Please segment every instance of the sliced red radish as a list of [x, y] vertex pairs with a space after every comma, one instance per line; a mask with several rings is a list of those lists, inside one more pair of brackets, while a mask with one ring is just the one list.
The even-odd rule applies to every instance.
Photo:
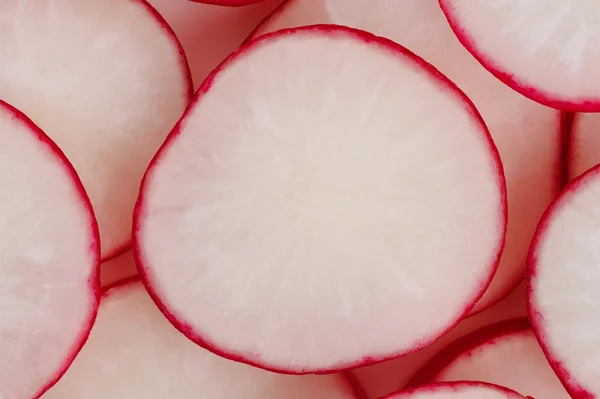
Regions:
[[63, 378], [45, 395], [42, 399], [129, 399], [133, 398], [156, 399], [170, 398], [185, 399], [197, 398], [290, 399], [354, 399], [355, 396], [349, 383], [342, 374], [323, 376], [292, 376], [272, 373], [221, 358], [193, 344], [170, 325], [153, 303], [141, 283], [136, 280], [111, 288], [102, 299], [97, 320], [87, 343]]
[[485, 68], [505, 83], [525, 96], [546, 105], [567, 111], [600, 111], [600, 81], [595, 77], [600, 64], [600, 50], [597, 45], [600, 34], [600, 25], [596, 19], [600, 11], [600, 4], [593, 0], [574, 1], [552, 0], [474, 0], [470, 1], [456, 0], [438, 0], [459, 40]]
[[600, 262], [598, 227], [600, 223], [600, 167], [595, 167], [568, 185], [562, 194], [548, 210], [540, 223], [530, 253], [530, 273], [528, 285], [529, 313], [538, 338], [553, 368], [574, 399], [600, 397], [600, 383], [598, 372], [600, 368], [600, 335], [596, 320], [600, 314], [598, 310], [600, 271], [597, 266]]
[[[250, 43], [227, 60], [199, 90], [197, 98], [152, 163], [146, 175], [136, 210], [135, 250], [141, 275], [163, 312], [190, 339], [222, 355], [269, 369], [292, 373], [325, 372], [405, 354], [434, 341], [468, 313], [485, 290], [495, 270], [504, 239], [506, 217], [503, 173], [495, 148], [479, 116], [467, 98], [451, 82], [406, 49], [365, 32], [334, 26], [318, 26], [278, 32]], [[391, 318], [389, 308], [397, 310]]]
[[567, 175], [569, 181], [576, 178], [589, 169], [600, 163], [600, 114], [590, 113], [579, 113], [574, 116], [569, 137], [569, 151], [567, 157]]
[[62, 375], [85, 340], [95, 317], [99, 293], [99, 244], [98, 231], [89, 200], [72, 166], [54, 143], [24, 115], [0, 100], [0, 171], [1, 202], [0, 213], [0, 230], [2, 238], [0, 242], [0, 398], [37, 398]]
[[275, 13], [256, 29], [254, 36], [280, 29], [322, 23], [331, 23], [353, 27], [386, 37], [406, 47], [432, 64], [459, 86], [471, 98], [482, 115], [498, 148], [503, 163], [507, 181], [509, 216], [507, 240], [499, 268], [490, 287], [472, 312], [482, 311], [512, 291], [524, 277], [527, 251], [537, 224], [543, 212], [561, 189], [561, 146], [563, 136], [560, 113], [525, 98], [499, 82], [477, 63], [453, 35], [436, 0], [289, 0]]
[[0, 51], [3, 55], [0, 65], [0, 97], [23, 111], [57, 143], [75, 167], [90, 197], [100, 228], [103, 258], [108, 258], [126, 249], [131, 240], [131, 217], [141, 178], [150, 160], [182, 113], [191, 96], [191, 84], [185, 58], [173, 33], [155, 10], [142, 0], [32, 0], [10, 1], [0, 1]]
[[525, 399], [520, 395], [513, 391], [503, 387], [489, 384], [474, 382], [467, 382], [446, 383], [439, 383], [411, 389], [387, 396], [382, 399]]
[[105, 287], [119, 281], [136, 275], [137, 271], [132, 249], [110, 260], [106, 261], [101, 264], [100, 273], [101, 283], [102, 287]]
[[522, 319], [514, 319], [484, 327], [458, 340], [438, 354], [413, 378], [412, 385], [417, 385], [435, 382], [472, 380], [496, 384], [508, 387], [522, 394], [538, 398], [571, 399], [551, 368], [537, 341], [528, 319]]
[[189, 0], [195, 2], [216, 5], [220, 6], [233, 7], [239, 7], [251, 5], [265, 0]]

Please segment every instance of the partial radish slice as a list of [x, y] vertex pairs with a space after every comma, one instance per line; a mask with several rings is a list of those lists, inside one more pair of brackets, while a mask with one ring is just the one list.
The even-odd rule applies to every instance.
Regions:
[[534, 329], [553, 368], [573, 398], [600, 398], [600, 383], [598, 371], [600, 367], [600, 338], [597, 320], [600, 315], [598, 308], [600, 273], [598, 266], [600, 262], [598, 226], [600, 226], [600, 167], [595, 167], [568, 185], [563, 193], [546, 213], [540, 224], [530, 252], [529, 310]]
[[106, 261], [101, 264], [101, 269], [100, 274], [102, 287], [105, 287], [123, 279], [137, 275], [137, 271], [132, 249], [126, 252], [110, 260]]
[[574, 116], [569, 138], [569, 152], [567, 156], [567, 175], [569, 180], [574, 179], [600, 162], [600, 114], [590, 113], [579, 113]]
[[543, 212], [561, 189], [561, 146], [563, 136], [560, 113], [525, 98], [504, 85], [483, 69], [463, 47], [452, 33], [436, 0], [288, 0], [276, 13], [257, 28], [254, 37], [278, 29], [324, 23], [331, 23], [359, 28], [388, 38], [406, 47], [431, 63], [460, 87], [471, 98], [482, 115], [498, 148], [503, 163], [507, 181], [509, 216], [507, 240], [499, 268], [488, 290], [472, 312], [482, 311], [509, 293], [524, 278], [527, 251], [537, 224]]
[[0, 398], [36, 398], [62, 375], [85, 340], [93, 322], [98, 305], [99, 287], [99, 241], [97, 227], [89, 201], [73, 168], [55, 144], [24, 115], [0, 100], [0, 171], [1, 202], [0, 213], [0, 362]]
[[596, 17], [600, 12], [600, 4], [594, 0], [571, 1], [557, 0], [469, 0], [438, 0], [458, 38], [480, 63], [503, 82], [522, 94], [543, 104], [567, 111], [600, 111], [600, 82], [596, 77], [600, 62], [600, 50], [597, 45], [600, 35], [600, 26]]
[[139, 281], [130, 281], [125, 284], [113, 287], [103, 296], [97, 320], [88, 341], [64, 377], [45, 395], [43, 399], [127, 399], [136, 398], [153, 399], [174, 398], [181, 399], [204, 398], [274, 399], [305, 399], [309, 398], [330, 399], [355, 399], [354, 394], [350, 385], [343, 375], [315, 376], [291, 376], [272, 373], [221, 358], [193, 344], [172, 327], [156, 307]]
[[433, 384], [417, 388], [411, 389], [387, 396], [382, 399], [524, 399], [521, 395], [506, 388], [489, 384], [474, 382], [458, 382], [454, 383], [443, 383]]
[[3, 55], [0, 65], [0, 97], [23, 111], [57, 143], [75, 167], [90, 197], [100, 228], [103, 258], [108, 258], [124, 250], [131, 242], [131, 218], [142, 175], [150, 160], [182, 113], [191, 96], [191, 84], [185, 59], [174, 35], [159, 15], [142, 0], [0, 0], [0, 51]]
[[135, 249], [141, 274], [159, 306], [176, 326], [192, 340], [220, 354], [269, 369], [294, 373], [325, 372], [404, 354], [435, 340], [469, 312], [492, 278], [503, 243], [506, 218], [503, 174], [495, 148], [473, 105], [452, 83], [403, 47], [361, 31], [332, 25], [282, 31], [253, 42], [229, 58], [201, 87], [197, 98], [153, 161], [145, 177], [135, 215]]
[[203, 3], [221, 6], [234, 7], [239, 7], [257, 3], [264, 0], [190, 0], [193, 2]]
[[411, 384], [415, 385], [435, 382], [473, 380], [496, 384], [508, 387], [522, 394], [538, 398], [571, 399], [552, 370], [539, 345], [527, 319], [513, 319], [508, 321], [488, 326], [460, 339], [442, 351], [426, 366], [417, 375]]

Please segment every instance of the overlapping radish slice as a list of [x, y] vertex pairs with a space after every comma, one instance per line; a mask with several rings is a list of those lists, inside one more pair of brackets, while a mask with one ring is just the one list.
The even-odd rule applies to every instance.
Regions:
[[455, 0], [438, 0], [456, 35], [462, 43], [484, 67], [505, 83], [522, 94], [543, 104], [569, 111], [600, 111], [600, 83], [596, 77], [597, 70], [600, 66], [600, 48], [596, 45], [600, 37], [600, 26], [598, 19], [600, 4], [594, 0], [569, 1], [557, 0], [475, 0], [471, 1]]
[[206, 398], [273, 399], [285, 398], [294, 399], [318, 398], [323, 399], [354, 399], [355, 395], [348, 381], [341, 374], [324, 376], [292, 376], [277, 374], [258, 369], [219, 357], [195, 345], [173, 328], [156, 307], [139, 281], [133, 280], [112, 288], [106, 292], [101, 301], [98, 317], [87, 343], [62, 379], [44, 395], [42, 399], [124, 399], [139, 398], [152, 399], [175, 398], [179, 399]]
[[572, 125], [570, 131], [567, 161], [567, 175], [569, 180], [574, 179], [600, 162], [600, 114], [592, 113], [579, 113], [574, 116]]
[[0, 197], [0, 366], [0, 398], [36, 398], [63, 373], [85, 340], [96, 313], [99, 291], [98, 269], [99, 263], [98, 230], [89, 201], [73, 168], [53, 142], [24, 115], [0, 100], [0, 171], [0, 186], [2, 190]]
[[131, 218], [142, 175], [150, 160], [182, 113], [191, 96], [191, 84], [185, 58], [176, 39], [168, 26], [150, 6], [142, 0], [0, 0], [0, 97], [23, 111], [57, 143], [75, 167], [90, 197], [100, 228], [103, 259], [123, 251], [131, 242]]
[[489, 384], [473, 382], [456, 382], [454, 383], [439, 383], [411, 389], [387, 396], [382, 399], [524, 399], [522, 396], [515, 392], [506, 388]]
[[570, 397], [551, 368], [539, 345], [527, 319], [513, 319], [508, 321], [488, 326], [458, 340], [441, 352], [414, 377], [412, 385], [435, 382], [471, 380], [496, 384], [508, 387], [522, 394], [537, 398], [569, 399]]
[[101, 286], [105, 287], [119, 281], [136, 275], [137, 271], [132, 249], [122, 254], [102, 263], [100, 269], [100, 274]]
[[598, 371], [600, 367], [600, 339], [598, 324], [600, 293], [597, 288], [600, 280], [598, 265], [600, 258], [599, 248], [600, 204], [598, 200], [600, 193], [600, 167], [595, 167], [568, 185], [563, 193], [546, 213], [539, 226], [530, 253], [530, 271], [528, 296], [530, 317], [539, 340], [552, 366], [573, 398], [600, 398], [600, 383]]
[[265, 0], [189, 0], [189, 1], [208, 4], [230, 7], [239, 7], [251, 5]]
[[269, 369], [294, 373], [323, 372], [371, 362], [413, 351], [439, 337], [468, 313], [486, 288], [496, 268], [503, 242], [506, 222], [504, 180], [497, 152], [483, 123], [467, 98], [448, 80], [409, 51], [391, 42], [351, 28], [319, 26], [283, 31], [252, 42], [227, 60], [201, 87], [194, 102], [153, 161], [145, 177], [135, 215], [135, 248], [141, 274], [159, 306], [174, 324], [192, 340], [220, 354]]
[[431, 63], [460, 87], [471, 98], [482, 115], [499, 150], [506, 174], [509, 210], [509, 221], [507, 239], [500, 266], [489, 289], [477, 305], [474, 312], [484, 309], [508, 294], [524, 277], [527, 250], [539, 218], [560, 189], [562, 132], [560, 113], [529, 100], [507, 87], [492, 76], [463, 48], [450, 29], [436, 0], [289, 0], [275, 13], [256, 29], [254, 36], [284, 28], [323, 23], [331, 23], [359, 28], [386, 37], [399, 43]]

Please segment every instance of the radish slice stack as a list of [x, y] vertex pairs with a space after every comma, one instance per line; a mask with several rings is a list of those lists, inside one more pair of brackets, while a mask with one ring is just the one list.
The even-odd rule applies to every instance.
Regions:
[[354, 394], [348, 381], [341, 375], [315, 376], [289, 376], [271, 373], [221, 358], [193, 344], [172, 327], [155, 306], [140, 281], [132, 280], [109, 289], [102, 299], [97, 320], [87, 343], [65, 376], [50, 390], [44, 395], [42, 399], [130, 399], [135, 398], [154, 399], [173, 398], [182, 399], [205, 398], [273, 399], [305, 399], [309, 398], [330, 399], [355, 399]]
[[0, 213], [2, 239], [0, 243], [0, 398], [35, 398], [62, 375], [85, 340], [93, 322], [98, 305], [99, 283], [99, 253], [98, 232], [89, 201], [72, 167], [63, 154], [50, 139], [24, 115], [4, 102], [0, 102], [0, 171], [1, 202]]
[[504, 180], [496, 149], [473, 105], [452, 83], [412, 53], [394, 43], [356, 30], [331, 25], [282, 31], [256, 40], [229, 58], [200, 88], [196, 99], [151, 164], [145, 177], [135, 215], [135, 250], [141, 273], [156, 302], [177, 328], [194, 341], [222, 355], [268, 369], [292, 373], [325, 372], [408, 353], [440, 337], [468, 313], [485, 290], [495, 270], [503, 243], [506, 219]]
[[537, 224], [544, 210], [558, 193], [561, 183], [561, 147], [563, 134], [559, 112], [530, 101], [504, 85], [488, 73], [463, 47], [452, 32], [436, 0], [288, 0], [276, 13], [257, 28], [253, 37], [280, 29], [323, 23], [345, 25], [368, 31], [388, 38], [406, 47], [432, 64], [459, 86], [473, 101], [482, 115], [499, 150], [506, 175], [509, 213], [507, 241], [499, 268], [491, 285], [473, 311], [479, 311], [490, 306], [509, 293], [524, 278], [527, 251]]
[[454, 383], [443, 383], [433, 384], [405, 391], [387, 396], [383, 399], [524, 399], [522, 396], [515, 392], [499, 386], [488, 384], [473, 382], [458, 382]]
[[600, 294], [598, 287], [600, 280], [599, 226], [600, 222], [600, 167], [595, 167], [568, 185], [563, 193], [546, 213], [539, 226], [530, 254], [529, 301], [529, 312], [535, 331], [552, 366], [573, 398], [594, 398], [600, 396], [600, 338], [598, 325]]
[[142, 0], [0, 0], [0, 97], [25, 113], [49, 135], [65, 153], [76, 169], [91, 199], [100, 229], [103, 259], [123, 251], [131, 242], [131, 217], [141, 178], [150, 160], [182, 113], [191, 96], [191, 83], [185, 58], [175, 36], [155, 10]]
[[600, 114], [592, 113], [580, 113], [575, 115], [573, 121], [570, 132], [570, 140], [568, 144], [569, 151], [567, 159], [567, 176], [569, 180], [575, 179], [583, 173], [599, 163], [600, 163]]

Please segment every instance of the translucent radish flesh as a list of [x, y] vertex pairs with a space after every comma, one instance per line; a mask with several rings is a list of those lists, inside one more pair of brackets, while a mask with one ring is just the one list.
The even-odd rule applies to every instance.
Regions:
[[600, 48], [596, 45], [600, 35], [600, 4], [594, 0], [569, 1], [557, 0], [476, 0], [472, 1], [452, 0], [438, 0], [459, 39], [481, 63], [500, 79], [524, 95], [544, 104], [568, 111], [600, 111], [600, 82], [595, 78], [600, 62]]
[[265, 399], [305, 399], [309, 398], [330, 399], [355, 399], [354, 394], [347, 380], [341, 375], [315, 376], [290, 376], [272, 373], [221, 358], [193, 344], [172, 327], [156, 307], [139, 281], [134, 281], [110, 289], [102, 299], [97, 319], [88, 341], [66, 374], [42, 399], [129, 399], [134, 398], [157, 399], [169, 398], [186, 399], [208, 398]]
[[141, 0], [0, 0], [0, 51], [3, 55], [0, 65], [0, 97], [23, 111], [57, 143], [75, 167], [90, 197], [100, 227], [103, 257], [107, 258], [124, 249], [131, 242], [131, 217], [141, 178], [151, 158], [182, 113], [190, 98], [191, 88], [186, 63], [175, 37], [157, 13]]
[[472, 382], [461, 382], [459, 383], [445, 383], [433, 384], [413, 389], [411, 389], [387, 396], [382, 399], [523, 399], [523, 397], [515, 392], [505, 388], [488, 384]]
[[0, 197], [0, 308], [0, 398], [35, 398], [61, 375], [83, 343], [95, 316], [99, 290], [98, 272], [99, 260], [98, 232], [89, 201], [74, 171], [60, 150], [24, 115], [0, 101], [0, 171], [0, 186], [2, 190]]
[[453, 34], [436, 0], [288, 0], [276, 13], [257, 28], [253, 36], [285, 28], [324, 23], [331, 23], [359, 28], [390, 39], [406, 47], [432, 64], [459, 86], [470, 98], [481, 113], [499, 150], [507, 181], [509, 220], [507, 239], [500, 266], [490, 287], [475, 308], [474, 312], [484, 309], [508, 294], [524, 277], [527, 251], [537, 223], [543, 212], [561, 188], [561, 146], [562, 142], [561, 117], [559, 112], [540, 105], [516, 93], [489, 74], [463, 47]]
[[[270, 369], [297, 373], [331, 370], [403, 354], [436, 339], [469, 312], [486, 287], [496, 266], [505, 230], [505, 200], [501, 167], [491, 140], [468, 100], [440, 75], [401, 47], [357, 30], [323, 26], [275, 34], [252, 43], [230, 59], [201, 88], [193, 106], [155, 158], [145, 178], [136, 213], [136, 254], [148, 288], [172, 322], [193, 340], [227, 356]], [[391, 318], [388, 309], [398, 309]]]
[[534, 328], [543, 348], [553, 367], [573, 398], [594, 398], [600, 396], [600, 382], [598, 378], [600, 367], [600, 337], [597, 324], [600, 294], [597, 288], [600, 278], [598, 267], [600, 260], [598, 233], [600, 222], [600, 207], [598, 201], [600, 194], [600, 169], [596, 167], [568, 185], [541, 221], [530, 254], [529, 310]]
[[567, 169], [568, 180], [573, 180], [591, 168], [600, 163], [600, 114], [590, 113], [581, 113], [575, 115], [570, 132], [568, 145], [569, 151], [567, 157], [568, 164]]

